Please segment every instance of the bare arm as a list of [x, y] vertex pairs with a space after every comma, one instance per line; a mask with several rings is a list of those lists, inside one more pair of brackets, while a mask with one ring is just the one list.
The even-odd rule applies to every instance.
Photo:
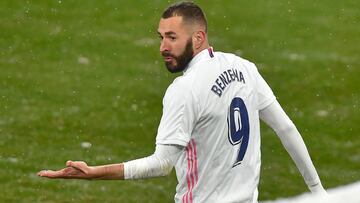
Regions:
[[321, 184], [320, 179], [312, 162], [309, 154], [305, 144], [299, 132], [293, 123], [283, 110], [279, 103], [276, 101], [264, 109], [260, 111], [260, 115], [261, 119], [271, 127], [276, 133], [280, 139], [283, 145], [294, 161], [296, 165], [303, 177], [311, 192], [325, 192]]
[[151, 177], [164, 176], [170, 173], [183, 148], [183, 147], [175, 145], [157, 145], [154, 154], [148, 157], [143, 158], [123, 163], [105, 165], [97, 166], [88, 166], [85, 162], [81, 161], [66, 161], [66, 168], [61, 169], [57, 171], [47, 170], [40, 171], [37, 176], [55, 179], [72, 179], [103, 180], [112, 180], [135, 179], [147, 178]]
[[96, 179], [109, 180], [113, 180], [117, 179], [122, 180], [124, 179], [124, 167], [123, 163], [97, 166], [88, 166], [85, 162], [81, 161], [66, 161], [66, 168], [57, 171], [47, 170], [40, 171], [37, 176], [57, 179], [55, 178], [68, 179], [84, 179], [91, 180]]

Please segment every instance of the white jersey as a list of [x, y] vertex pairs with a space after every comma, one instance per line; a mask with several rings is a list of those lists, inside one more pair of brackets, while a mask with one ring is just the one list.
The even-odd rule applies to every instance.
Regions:
[[257, 202], [260, 167], [260, 134], [259, 111], [276, 100], [270, 88], [260, 75], [254, 64], [235, 55], [219, 52], [214, 52], [210, 49], [205, 49], [194, 57], [183, 74], [174, 80], [167, 90], [163, 100], [163, 115], [160, 123], [156, 140], [156, 144], [172, 144], [186, 146], [175, 166], [178, 183], [176, 190], [175, 201], [187, 203], [194, 202], [218, 203], [223, 202], [231, 202], [252, 203]]

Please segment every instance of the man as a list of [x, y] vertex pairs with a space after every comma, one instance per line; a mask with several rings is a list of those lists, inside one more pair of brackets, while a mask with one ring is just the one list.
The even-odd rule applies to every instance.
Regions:
[[154, 154], [148, 157], [124, 163], [100, 166], [89, 166], [84, 162], [78, 162], [68, 161], [65, 168], [58, 171], [39, 171], [39, 176], [51, 178], [104, 179], [133, 179], [153, 177], [167, 175], [175, 167], [179, 183], [176, 189], [175, 202], [257, 202], [260, 167], [260, 136], [259, 117], [275, 130], [287, 150], [295, 162], [310, 190], [314, 192], [325, 192], [299, 132], [278, 103], [270, 88], [260, 75], [253, 63], [231, 54], [213, 51], [207, 41], [207, 24], [206, 19], [201, 9], [193, 3], [187, 2], [182, 2], [173, 5], [165, 10], [159, 23], [158, 32], [161, 41], [160, 50], [168, 70], [173, 73], [178, 72], [184, 72], [168, 88], [163, 100], [163, 114], [156, 139], [156, 148]]

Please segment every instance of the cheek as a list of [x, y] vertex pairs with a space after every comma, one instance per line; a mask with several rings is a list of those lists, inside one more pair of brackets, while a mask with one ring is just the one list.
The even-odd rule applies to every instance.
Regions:
[[176, 43], [171, 43], [173, 44], [169, 45], [169, 50], [172, 55], [178, 56], [179, 54], [180, 52], [181, 54], [181, 47], [180, 45]]
[[173, 53], [176, 53], [176, 55], [180, 55], [185, 51], [187, 43], [187, 41], [184, 41], [176, 43], [176, 45], [174, 45]]

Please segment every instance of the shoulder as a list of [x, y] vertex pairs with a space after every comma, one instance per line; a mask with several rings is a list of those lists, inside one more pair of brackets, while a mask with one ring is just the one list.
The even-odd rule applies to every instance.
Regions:
[[254, 67], [256, 68], [255, 64], [249, 60], [235, 54], [231, 53], [219, 52], [215, 52], [215, 56], [220, 60], [225, 60], [231, 63], [235, 63], [240, 64], [245, 67], [254, 68]]
[[235, 68], [237, 68], [242, 71], [242, 73], [246, 74], [250, 77], [253, 78], [258, 74], [258, 70], [255, 64], [251, 61], [240, 56], [236, 55], [232, 53], [216, 52], [216, 55], [220, 63], [223, 65]]
[[169, 85], [169, 86], [166, 91], [163, 102], [165, 103], [169, 101], [175, 101], [177, 100], [178, 102], [187, 98], [191, 95], [191, 83], [189, 82], [189, 78], [183, 75], [178, 77]]
[[169, 85], [168, 90], [169, 91], [174, 91], [179, 92], [185, 90], [190, 90], [191, 88], [190, 89], [191, 83], [190, 85], [191, 80], [189, 76], [190, 75], [183, 75], [174, 79], [174, 81]]

